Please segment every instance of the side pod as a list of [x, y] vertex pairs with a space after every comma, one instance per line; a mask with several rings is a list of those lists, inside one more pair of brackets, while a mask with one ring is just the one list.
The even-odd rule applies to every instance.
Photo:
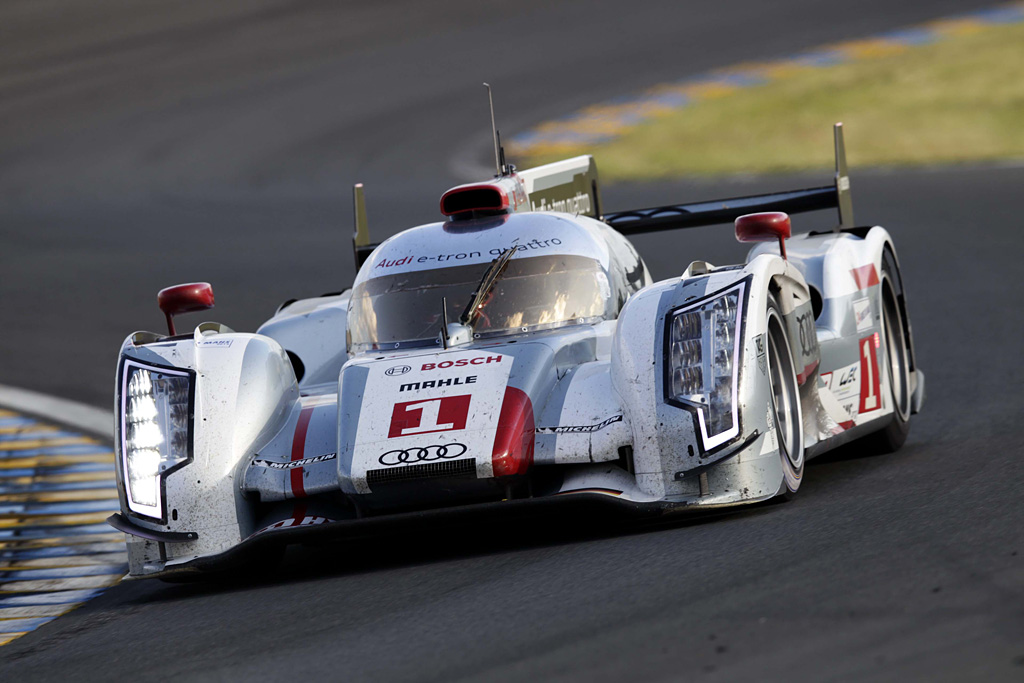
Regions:
[[[255, 531], [253, 513], [239, 486], [241, 470], [261, 445], [281, 428], [299, 394], [295, 376], [286, 353], [276, 341], [262, 335], [229, 333], [204, 333], [198, 328], [194, 336], [174, 343], [135, 344], [132, 336], [122, 345], [118, 389], [118, 414], [116, 447], [122, 516], [132, 525], [127, 538], [130, 574], [137, 576], [161, 571], [181, 562], [227, 550]], [[160, 492], [156, 511], [141, 516], [127, 504], [125, 479], [127, 442], [121, 422], [125, 414], [121, 375], [129, 365], [189, 378], [191, 414], [187, 432], [189, 459], [158, 475]]]

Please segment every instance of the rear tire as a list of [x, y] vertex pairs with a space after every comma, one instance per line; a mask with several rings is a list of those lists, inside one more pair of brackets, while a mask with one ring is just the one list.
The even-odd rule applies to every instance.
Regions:
[[900, 448], [905, 442], [909, 433], [912, 399], [909, 369], [910, 352], [907, 346], [906, 325], [896, 295], [893, 283], [895, 274], [891, 271], [888, 263], [883, 260], [881, 284], [882, 290], [882, 329], [881, 334], [886, 348], [885, 368], [888, 376], [893, 413], [890, 423], [883, 429], [864, 438], [863, 443], [865, 447], [878, 454], [892, 453]]
[[805, 460], [804, 455], [802, 410], [796, 372], [784, 322], [776, 299], [770, 294], [768, 299], [766, 332], [767, 346], [768, 378], [771, 390], [771, 413], [779, 450], [783, 474], [783, 481], [778, 494], [788, 499], [793, 497], [801, 485]]

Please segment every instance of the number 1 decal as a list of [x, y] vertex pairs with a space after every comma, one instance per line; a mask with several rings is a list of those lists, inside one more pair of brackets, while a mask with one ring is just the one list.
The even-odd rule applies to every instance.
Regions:
[[394, 404], [388, 438], [445, 431], [461, 430], [466, 428], [471, 395], [461, 395], [434, 398]]
[[880, 385], [877, 358], [875, 351], [875, 335], [860, 340], [861, 364], [861, 393], [859, 413], [869, 412], [880, 408]]

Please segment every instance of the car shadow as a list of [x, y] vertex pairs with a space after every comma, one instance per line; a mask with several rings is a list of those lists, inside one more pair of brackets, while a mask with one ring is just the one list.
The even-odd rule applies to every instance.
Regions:
[[[728, 519], [745, 519], [784, 512], [778, 507], [791, 505], [778, 498], [760, 503], [732, 508], [686, 510], [672, 514], [641, 518], [625, 516], [606, 509], [585, 513], [571, 512], [524, 518], [500, 518], [440, 525], [436, 528], [417, 527], [414, 531], [395, 530], [373, 536], [328, 540], [290, 546], [278, 556], [251, 559], [244, 567], [215, 574], [206, 574], [184, 583], [167, 583], [157, 580], [144, 580], [145, 590], [135, 591], [129, 602], [140, 603], [186, 600], [207, 595], [243, 591], [337, 577], [343, 577], [470, 558], [514, 553], [538, 548], [568, 546], [628, 536], [658, 533], [715, 523]], [[835, 496], [836, 488], [884, 465], [888, 459], [913, 454], [918, 445], [909, 443], [896, 454], [882, 454], [868, 451], [856, 441], [816, 458], [807, 464], [808, 479], [797, 500], [813, 500], [822, 495]]]
[[374, 573], [380, 571], [433, 564], [469, 558], [517, 553], [525, 550], [576, 545], [628, 536], [659, 533], [718, 522], [726, 518], [749, 518], [772, 512], [773, 501], [741, 507], [706, 510], [692, 510], [649, 518], [627, 518], [607, 512], [594, 515], [565, 514], [536, 518], [490, 520], [480, 523], [470, 522], [412, 533], [392, 532], [382, 535], [288, 546], [282, 557], [253, 562], [242, 570], [203, 576], [187, 583], [166, 583], [151, 579], [152, 590], [141, 591], [130, 602], [138, 604], [192, 599], [210, 595], [304, 582]]
[[[746, 519], [783, 512], [777, 508], [790, 505], [780, 497], [760, 503], [732, 508], [686, 510], [672, 514], [640, 518], [622, 515], [606, 509], [585, 512], [565, 512], [537, 517], [488, 519], [484, 521], [466, 521], [407, 532], [398, 529], [374, 536], [328, 540], [290, 546], [278, 556], [251, 559], [243, 568], [203, 575], [183, 583], [167, 583], [157, 580], [140, 581], [148, 588], [129, 599], [134, 603], [164, 602], [332, 578], [337, 578], [470, 558], [514, 553], [539, 548], [568, 546], [629, 536], [658, 533], [715, 523], [728, 519]], [[808, 479], [797, 500], [837, 493], [833, 488], [886, 464], [886, 460], [916, 451], [916, 444], [910, 444], [893, 455], [867, 451], [855, 441], [816, 458], [807, 464]]]

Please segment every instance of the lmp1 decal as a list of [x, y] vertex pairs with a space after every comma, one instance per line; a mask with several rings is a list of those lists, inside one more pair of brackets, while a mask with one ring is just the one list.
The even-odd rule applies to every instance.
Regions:
[[871, 328], [873, 324], [870, 299], [866, 298], [854, 300], [853, 305], [854, 315], [856, 322], [856, 328], [858, 332], [862, 332]]
[[763, 333], [755, 338], [757, 360], [759, 369], [762, 375], [766, 375], [767, 370], [766, 359], [766, 345], [765, 340], [767, 334]]
[[456, 395], [394, 404], [388, 438], [390, 438], [445, 431], [464, 430], [466, 426], [472, 395]]
[[881, 409], [880, 390], [880, 383], [876, 350], [878, 335], [874, 334], [868, 337], [862, 338], [859, 343], [861, 358], [861, 386], [859, 414]]

